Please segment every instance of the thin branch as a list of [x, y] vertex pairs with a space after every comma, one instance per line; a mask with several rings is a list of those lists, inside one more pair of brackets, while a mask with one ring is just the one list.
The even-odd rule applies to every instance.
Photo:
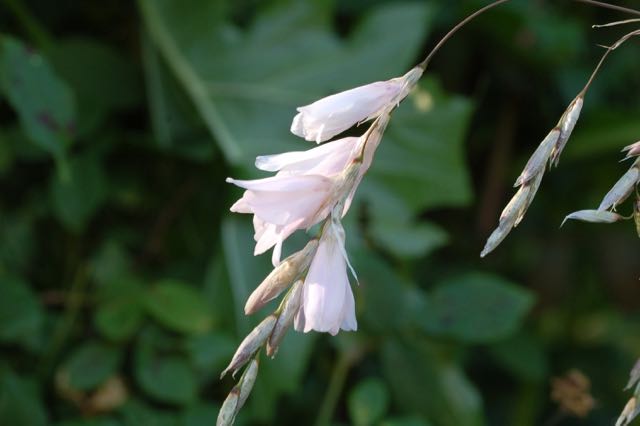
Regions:
[[577, 2], [588, 4], [617, 11], [634, 15], [640, 16], [640, 11], [625, 7], [611, 4], [594, 0], [573, 0]]
[[425, 70], [432, 58], [443, 45], [460, 29], [476, 17], [491, 9], [504, 3], [510, 0], [498, 0], [478, 10], [461, 21], [444, 36], [429, 53], [425, 59], [417, 66], [424, 70]]

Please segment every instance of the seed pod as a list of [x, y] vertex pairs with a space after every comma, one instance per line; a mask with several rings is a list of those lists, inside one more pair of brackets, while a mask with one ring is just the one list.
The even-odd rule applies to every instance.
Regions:
[[248, 299], [245, 306], [245, 314], [249, 315], [255, 312], [277, 296], [303, 274], [306, 272], [318, 246], [318, 239], [313, 239], [301, 250], [293, 254], [287, 258], [271, 272], [253, 292]]
[[565, 111], [558, 124], [560, 131], [560, 135], [556, 145], [551, 154], [550, 161], [552, 165], [557, 166], [561, 154], [579, 118], [583, 103], [583, 99], [582, 95], [578, 95], [571, 103]]
[[623, 202], [632, 192], [640, 176], [640, 170], [635, 167], [631, 167], [616, 183], [612, 188], [605, 196], [599, 206], [597, 210], [606, 210], [612, 207], [615, 209], [617, 205]]
[[567, 220], [572, 219], [579, 220], [587, 222], [596, 223], [613, 223], [625, 218], [616, 213], [604, 210], [580, 210], [572, 213], [566, 216], [561, 225], [561, 228]]
[[224, 377], [228, 371], [233, 371], [233, 374], [248, 361], [258, 348], [262, 346], [273, 330], [274, 327], [277, 320], [276, 316], [272, 314], [267, 317], [251, 331], [239, 345], [229, 365], [221, 374], [220, 378]]
[[514, 187], [519, 186], [529, 181], [540, 172], [544, 170], [545, 165], [550, 156], [553, 149], [555, 147], [560, 136], [560, 128], [553, 128], [531, 156], [521, 174], [515, 182]]
[[299, 280], [294, 285], [284, 301], [281, 311], [273, 331], [267, 342], [266, 350], [267, 356], [274, 357], [279, 345], [288, 329], [292, 324], [295, 316], [299, 309], [301, 304], [301, 298], [303, 286], [303, 281]]

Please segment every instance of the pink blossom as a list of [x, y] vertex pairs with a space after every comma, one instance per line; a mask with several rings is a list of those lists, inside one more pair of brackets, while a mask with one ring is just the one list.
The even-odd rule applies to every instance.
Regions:
[[414, 68], [402, 77], [372, 83], [335, 94], [321, 99], [311, 104], [297, 108], [299, 113], [294, 117], [291, 128], [291, 132], [310, 141], [323, 142], [348, 129], [357, 123], [366, 121], [376, 118], [402, 100], [422, 74], [422, 69]]
[[340, 329], [347, 331], [357, 331], [357, 324], [355, 312], [355, 303], [347, 273], [348, 261], [344, 245], [345, 241], [344, 229], [338, 220], [333, 219], [325, 228], [320, 239], [319, 244], [303, 285], [302, 304], [295, 318], [295, 330], [307, 332], [312, 330], [320, 332], [328, 332], [333, 335], [337, 334]]
[[242, 197], [230, 208], [233, 212], [254, 214], [254, 224], [256, 245], [254, 255], [260, 254], [272, 247], [275, 246], [272, 258], [274, 266], [279, 263], [283, 241], [294, 232], [299, 229], [309, 228], [327, 216], [331, 207], [330, 203], [333, 193], [334, 180], [320, 175], [284, 175], [252, 180], [237, 180], [229, 178], [226, 181], [246, 189]]

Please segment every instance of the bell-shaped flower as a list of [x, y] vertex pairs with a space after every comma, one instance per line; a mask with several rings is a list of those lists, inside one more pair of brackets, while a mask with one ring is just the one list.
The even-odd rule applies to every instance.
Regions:
[[310, 141], [323, 142], [359, 123], [376, 118], [402, 100], [410, 91], [422, 74], [422, 69], [414, 68], [403, 76], [389, 80], [376, 82], [341, 92], [321, 99], [311, 104], [297, 108], [299, 113], [294, 117], [291, 128], [291, 132]]
[[328, 332], [334, 336], [341, 329], [346, 331], [357, 330], [357, 323], [355, 313], [355, 303], [347, 273], [347, 265], [349, 264], [344, 246], [345, 238], [344, 230], [339, 220], [332, 217], [331, 221], [325, 226], [315, 255], [312, 261], [303, 285], [301, 306], [295, 318], [295, 329], [299, 331], [310, 332], [308, 331]]
[[274, 266], [279, 263], [283, 241], [296, 230], [309, 228], [327, 216], [331, 208], [331, 200], [333, 196], [334, 179], [319, 175], [284, 175], [252, 180], [237, 180], [229, 178], [226, 181], [246, 189], [242, 197], [230, 208], [233, 212], [254, 214], [254, 222], [256, 246], [254, 254], [260, 254], [274, 246], [272, 261]]

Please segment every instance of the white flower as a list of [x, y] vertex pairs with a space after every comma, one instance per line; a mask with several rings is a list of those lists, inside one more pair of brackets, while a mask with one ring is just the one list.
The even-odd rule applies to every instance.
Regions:
[[381, 131], [368, 138], [368, 133], [360, 137], [349, 137], [326, 143], [310, 150], [257, 157], [255, 166], [262, 170], [278, 173], [271, 178], [243, 181], [230, 178], [226, 181], [247, 189], [241, 198], [230, 209], [234, 212], [254, 214], [253, 218], [255, 247], [254, 255], [262, 254], [274, 246], [272, 261], [274, 266], [279, 263], [283, 241], [296, 230], [309, 228], [324, 219], [332, 209], [333, 205], [345, 197], [340, 191], [349, 191], [343, 214], [347, 211], [356, 188], [365, 170], [359, 166], [360, 172], [355, 178], [356, 183], [344, 184], [349, 167], [361, 154], [363, 140], [369, 139], [365, 148], [365, 159], [369, 165], [380, 138]]
[[295, 330], [307, 332], [312, 330], [320, 332], [328, 332], [334, 335], [341, 329], [347, 331], [357, 330], [354, 299], [347, 273], [348, 261], [344, 245], [345, 241], [344, 229], [338, 219], [334, 218], [324, 229], [314, 258], [311, 263], [310, 267], [303, 285], [302, 304], [295, 318]]
[[409, 92], [422, 73], [421, 68], [414, 68], [402, 77], [372, 83], [335, 94], [321, 99], [309, 105], [297, 108], [299, 113], [294, 117], [291, 128], [291, 132], [310, 141], [323, 142], [348, 129], [357, 123], [374, 119], [401, 101]]
[[279, 263], [283, 241], [296, 230], [309, 228], [327, 216], [332, 206], [330, 202], [333, 197], [334, 180], [324, 176], [316, 175], [300, 175], [292, 176], [285, 175], [253, 180], [237, 180], [229, 178], [226, 181], [246, 189], [242, 197], [229, 209], [233, 212], [254, 214], [254, 223], [256, 245], [254, 255], [260, 254], [275, 246], [272, 258], [274, 266]]

